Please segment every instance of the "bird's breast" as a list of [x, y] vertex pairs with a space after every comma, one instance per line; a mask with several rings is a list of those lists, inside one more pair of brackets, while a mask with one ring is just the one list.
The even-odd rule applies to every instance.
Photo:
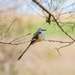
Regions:
[[40, 41], [42, 41], [45, 37], [45, 32], [43, 31], [41, 31], [40, 37]]

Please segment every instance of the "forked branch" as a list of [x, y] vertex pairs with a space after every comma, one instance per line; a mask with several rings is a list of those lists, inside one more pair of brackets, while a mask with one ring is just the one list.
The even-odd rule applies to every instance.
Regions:
[[[66, 36], [68, 36], [72, 40], [72, 42], [54, 41], [54, 40], [47, 40], [47, 41], [50, 41], [50, 42], [60, 42], [60, 43], [68, 43], [68, 45], [62, 46], [63, 47], [57, 48], [57, 52], [60, 49], [69, 46], [75, 42], [75, 39], [71, 36], [62, 28], [62, 26], [58, 23], [57, 19], [54, 17], [54, 15], [52, 15], [52, 13], [49, 12], [40, 2], [37, 1], [37, 0], [32, 0], [33, 2], [36, 3], [41, 9], [43, 9], [44, 11], [53, 17], [53, 19], [56, 23], [58, 26], [62, 30], [62, 32], [64, 32], [66, 34]], [[45, 41], [46, 41], [46, 40]]]

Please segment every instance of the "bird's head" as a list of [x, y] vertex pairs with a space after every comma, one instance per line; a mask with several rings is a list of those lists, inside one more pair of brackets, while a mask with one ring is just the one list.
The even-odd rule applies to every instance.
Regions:
[[46, 31], [46, 29], [40, 28], [39, 27], [38, 31]]

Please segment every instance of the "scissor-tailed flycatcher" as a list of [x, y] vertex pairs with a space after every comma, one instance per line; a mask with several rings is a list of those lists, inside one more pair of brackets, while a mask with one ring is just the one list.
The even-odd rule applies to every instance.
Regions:
[[17, 60], [21, 59], [21, 58], [23, 55], [27, 50], [30, 46], [37, 42], [39, 42], [43, 40], [45, 36], [45, 32], [43, 31], [47, 31], [45, 29], [41, 28], [39, 28], [36, 33], [35, 32], [32, 38], [31, 43], [29, 45], [20, 56]]

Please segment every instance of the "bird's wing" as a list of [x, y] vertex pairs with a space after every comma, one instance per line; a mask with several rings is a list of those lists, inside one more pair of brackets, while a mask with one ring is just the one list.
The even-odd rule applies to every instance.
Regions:
[[35, 44], [33, 43], [37, 42], [38, 38], [39, 40], [39, 34], [40, 36], [41, 32], [38, 32], [34, 33], [34, 34], [30, 44]]

